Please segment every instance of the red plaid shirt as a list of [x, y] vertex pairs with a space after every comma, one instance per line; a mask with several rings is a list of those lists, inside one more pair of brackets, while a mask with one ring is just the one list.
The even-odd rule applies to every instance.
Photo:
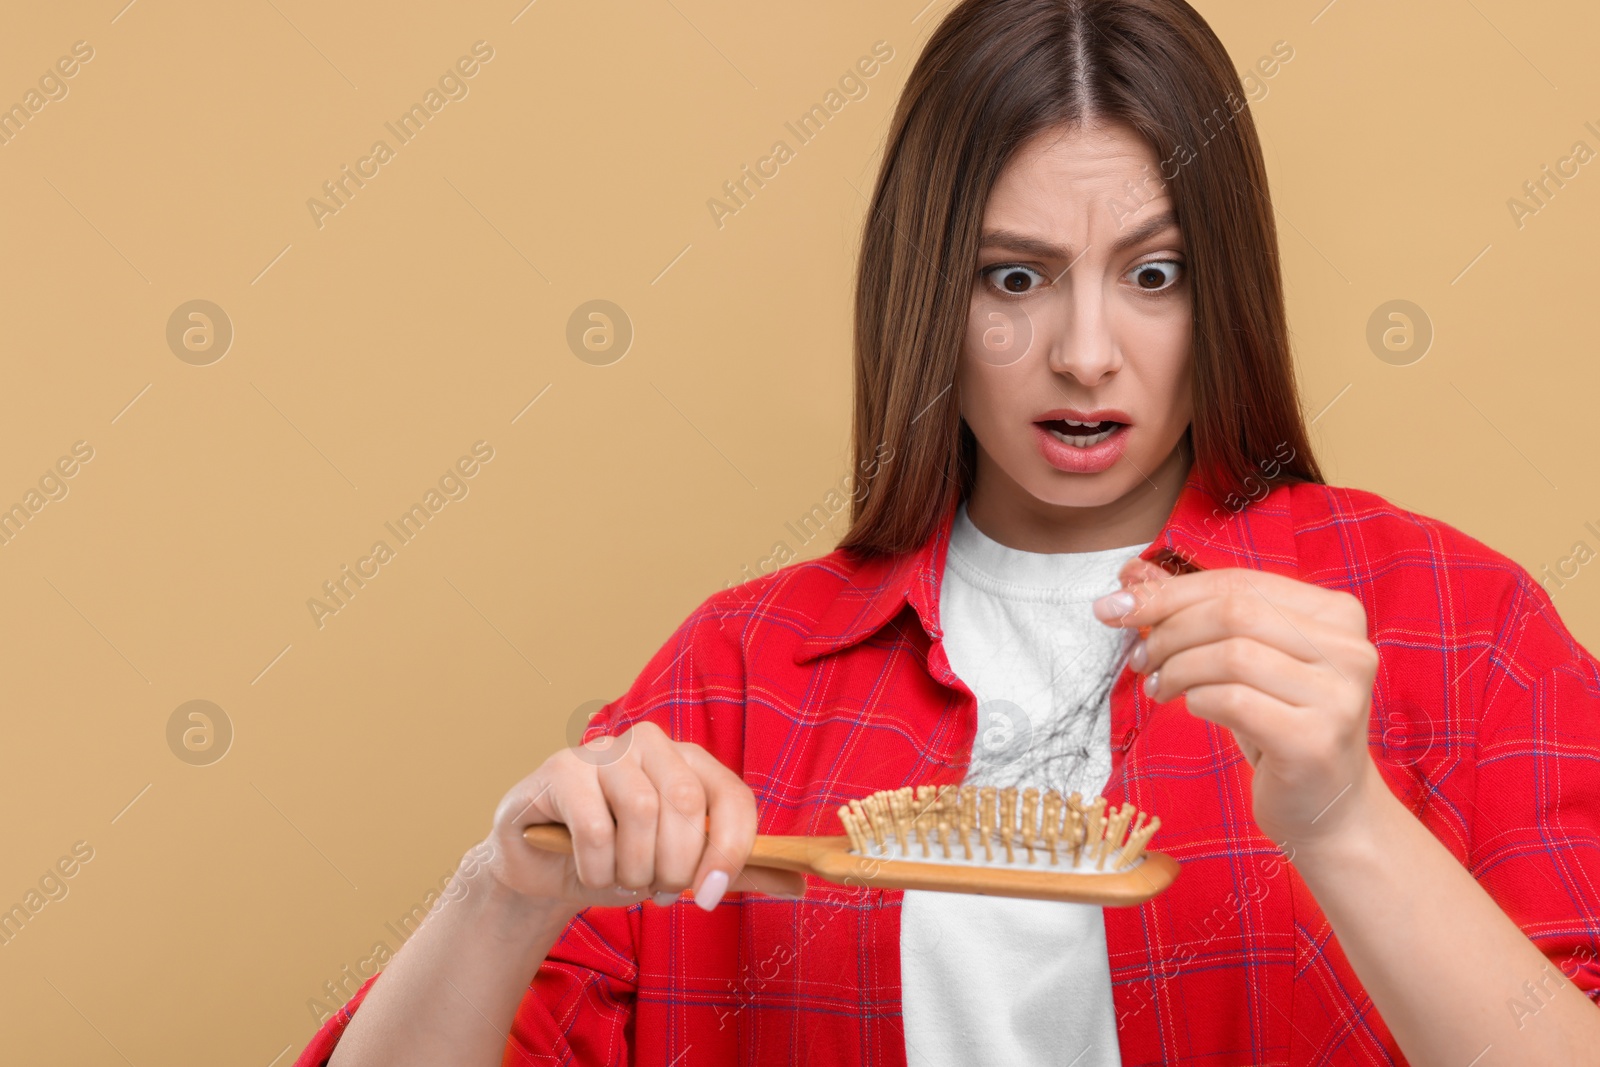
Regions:
[[[1568, 633], [1543, 589], [1520, 566], [1448, 525], [1397, 508], [1372, 493], [1307, 484], [1280, 487], [1239, 509], [1215, 501], [1192, 477], [1145, 558], [1175, 555], [1182, 565], [1265, 569], [1360, 597], [1380, 659], [1369, 729], [1370, 751], [1390, 787], [1546, 955], [1592, 999], [1600, 988], [1600, 664]], [[613, 733], [650, 718], [678, 739], [699, 743], [744, 777], [758, 801], [763, 834], [835, 834], [839, 803], [882, 788], [962, 780], [974, 737], [977, 700], [951, 670], [941, 640], [938, 599], [953, 509], [929, 543], [903, 556], [863, 561], [837, 551], [713, 595], [680, 626], [625, 694], [604, 708], [593, 732]], [[1104, 795], [1162, 816], [1154, 847], [1180, 860], [1183, 873], [1169, 890], [1141, 907], [1104, 909], [1109, 961], [1123, 1064], [1392, 1064], [1405, 1062], [1302, 879], [1251, 818], [1251, 768], [1227, 730], [1188, 714], [1182, 698], [1155, 705], [1124, 670], [1111, 695], [1113, 769]], [[803, 902], [733, 894], [710, 915], [688, 904], [589, 909], [572, 920], [520, 1002], [504, 1064], [906, 1064], [900, 1009], [900, 892], [835, 886], [811, 878]], [[318, 1032], [296, 1065], [323, 1064], [371, 982]]]

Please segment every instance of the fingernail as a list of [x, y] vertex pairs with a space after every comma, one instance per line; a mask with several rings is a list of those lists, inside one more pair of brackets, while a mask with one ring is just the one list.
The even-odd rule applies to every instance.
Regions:
[[1118, 591], [1100, 598], [1093, 602], [1093, 609], [1097, 618], [1106, 621], [1117, 619], [1131, 611], [1136, 605], [1136, 601], [1132, 594], [1125, 591]]
[[1159, 671], [1155, 671], [1148, 675], [1145, 680], [1143, 688], [1146, 695], [1153, 698], [1159, 685]]
[[1142, 672], [1147, 664], [1148, 656], [1145, 638], [1139, 638], [1130, 649], [1129, 658], [1129, 663], [1135, 672]]
[[729, 874], [719, 869], [714, 869], [708, 873], [694, 894], [694, 898], [696, 905], [708, 912], [715, 908], [728, 888], [729, 882]]
[[653, 894], [652, 898], [655, 904], [660, 907], [668, 907], [676, 903], [680, 896], [680, 893], [669, 891], [661, 891]]
[[618, 896], [635, 896], [639, 894], [640, 890], [620, 885], [616, 885], [614, 890]]

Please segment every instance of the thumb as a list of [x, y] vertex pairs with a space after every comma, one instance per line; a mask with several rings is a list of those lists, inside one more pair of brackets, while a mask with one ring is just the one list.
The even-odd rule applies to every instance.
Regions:
[[1146, 581], [1158, 581], [1172, 576], [1159, 565], [1136, 556], [1127, 561], [1120, 570], [1118, 576], [1120, 585], [1124, 588]]
[[[803, 899], [806, 887], [805, 877], [802, 873], [772, 868], [748, 867], [741, 870], [729, 883], [727, 892], [758, 893], [785, 899]], [[685, 890], [680, 896], [686, 900], [693, 900], [693, 893]], [[667, 902], [661, 899], [657, 899], [658, 905]], [[612, 904], [616, 901], [605, 901]]]

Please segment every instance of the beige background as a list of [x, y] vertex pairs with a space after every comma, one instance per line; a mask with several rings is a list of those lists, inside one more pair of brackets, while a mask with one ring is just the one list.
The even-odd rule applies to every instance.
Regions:
[[[95, 455], [0, 553], [5, 714], [0, 907], [20, 901], [77, 841], [95, 855], [0, 953], [7, 1062], [287, 1065], [316, 1027], [307, 1001], [365, 957], [478, 839], [501, 792], [563, 742], [574, 708], [617, 695], [691, 608], [787, 543], [807, 557], [826, 551], [843, 527], [801, 546], [786, 529], [848, 471], [849, 315], [855, 245], [892, 102], [944, 2], [820, 3], [772, 9], [713, 0], [326, 5], [301, 0], [102, 0], [8, 7], [0, 44], [0, 103], [19, 99], [80, 39], [95, 54], [0, 152], [0, 278], [8, 359], [0, 408], [0, 506], [19, 501], [78, 440]], [[1519, 230], [1506, 202], [1581, 139], [1600, 150], [1595, 8], [1579, 2], [1206, 0], [1200, 5], [1243, 70], [1282, 39], [1295, 49], [1254, 107], [1272, 172], [1307, 414], [1329, 476], [1453, 523], [1536, 571], [1600, 541], [1595, 454], [1594, 246], [1600, 167], [1588, 166]], [[480, 439], [495, 457], [320, 630], [305, 604], [402, 514]], [[319, 229], [306, 205], [480, 39], [495, 50], [467, 87]], [[894, 58], [720, 230], [705, 203], [770, 145], [880, 39]], [[1420, 304], [1437, 330], [1430, 352], [1408, 367], [1380, 362], [1365, 342], [1368, 316], [1392, 298]], [[637, 331], [626, 357], [605, 367], [579, 361], [564, 339], [572, 311], [592, 298], [619, 304]], [[167, 348], [168, 316], [194, 298], [221, 305], [237, 333], [221, 361], [194, 367]], [[200, 767], [177, 759], [165, 732], [175, 708], [197, 698], [220, 705], [235, 733], [225, 759]], [[1600, 567], [1580, 569], [1555, 600], [1580, 641], [1600, 645]]]

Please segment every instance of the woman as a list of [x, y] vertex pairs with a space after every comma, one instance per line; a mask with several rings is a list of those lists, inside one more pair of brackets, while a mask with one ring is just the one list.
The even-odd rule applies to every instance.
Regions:
[[[709, 597], [591, 727], [586, 745], [558, 753], [508, 793], [453, 889], [389, 966], [329, 1022], [297, 1062], [711, 1064], [1577, 1063], [1600, 1042], [1600, 672], [1524, 569], [1449, 526], [1321, 481], [1297, 407], [1266, 171], [1239, 81], [1216, 36], [1183, 0], [965, 0], [934, 33], [900, 99], [864, 234], [857, 289], [855, 446], [865, 480], [838, 550]], [[741, 869], [755, 833], [835, 834], [840, 801], [903, 784], [1001, 780], [1011, 775], [1074, 784], [1162, 816], [1156, 846], [1184, 864], [1177, 883], [1144, 906], [1116, 909], [850, 888]], [[521, 827], [557, 820], [574, 831], [576, 859], [531, 851]], [[1149, 627], [1122, 666], [1121, 637]]]

